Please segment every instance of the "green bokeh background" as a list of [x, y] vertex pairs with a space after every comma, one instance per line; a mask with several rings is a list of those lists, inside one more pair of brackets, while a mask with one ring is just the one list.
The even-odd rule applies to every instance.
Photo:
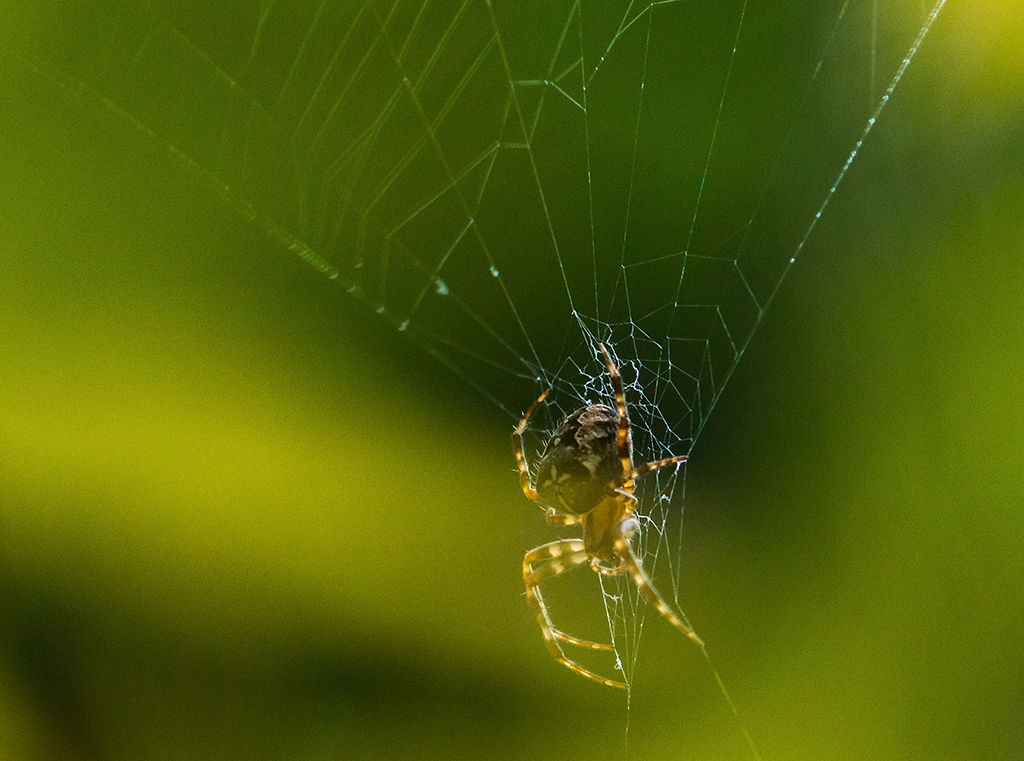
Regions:
[[[750, 754], [700, 655], [667, 626], [646, 627], [632, 704], [551, 664], [521, 593], [521, 554], [550, 535], [519, 493], [508, 447], [509, 420], [398, 333], [250, 225], [144, 135], [39, 84], [23, 64], [33, 41], [29, 30], [10, 39], [1, 67], [0, 242], [0, 758], [622, 758], [626, 724], [633, 758], [747, 758]], [[1024, 758], [1024, 374], [1024, 15], [1017, 4], [948, 5], [763, 324], [694, 452], [687, 476], [687, 536], [694, 569], [684, 601], [765, 759]], [[27, 5], [11, 17], [31, 31], [44, 9]]]

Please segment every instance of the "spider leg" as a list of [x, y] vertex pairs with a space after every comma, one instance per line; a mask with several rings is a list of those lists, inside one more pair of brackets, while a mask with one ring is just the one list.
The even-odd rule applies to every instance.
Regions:
[[653, 606], [678, 629], [690, 639], [703, 648], [703, 643], [693, 630], [680, 619], [659, 594], [642, 568], [630, 545], [629, 538], [636, 526], [636, 521], [630, 516], [637, 502], [637, 497], [633, 494], [636, 479], [645, 474], [669, 465], [686, 462], [687, 456], [681, 455], [647, 463], [634, 468], [631, 457], [630, 424], [621, 377], [605, 346], [599, 343], [599, 348], [606, 362], [615, 396], [616, 407], [619, 417], [619, 426], [617, 437], [618, 452], [623, 475], [609, 486], [609, 490], [624, 503], [627, 517], [621, 522], [619, 538], [614, 541], [615, 552], [622, 561], [622, 565], [615, 569], [604, 569], [592, 562], [592, 567], [598, 572], [611, 575], [627, 570], [638, 589]]
[[582, 517], [577, 515], [566, 513], [562, 513], [550, 507], [546, 511], [546, 519], [549, 525], [556, 526], [568, 526], [580, 524], [582, 521]]
[[[580, 639], [564, 633], [559, 630], [552, 630], [556, 638], [562, 641], [578, 646], [596, 650], [609, 651], [614, 651], [613, 646], [607, 644], [594, 642]], [[605, 681], [601, 677], [600, 681]]]
[[614, 393], [616, 406], [619, 417], [619, 427], [617, 435], [617, 442], [618, 452], [624, 476], [620, 487], [627, 492], [632, 492], [635, 475], [631, 457], [630, 424], [622, 383], [621, 377], [607, 350], [603, 344], [599, 344], [599, 348], [605, 359], [608, 369]]
[[[688, 456], [682, 455], [647, 463], [633, 470], [625, 477], [627, 481], [632, 481], [641, 476], [656, 469], [677, 463], [685, 463]], [[627, 508], [628, 512], [632, 512], [638, 502], [638, 498], [630, 491], [627, 491], [624, 486], [616, 486], [614, 481], [608, 488], [610, 493], [627, 503]]]
[[513, 433], [512, 438], [513, 451], [520, 473], [521, 487], [526, 497], [533, 501], [539, 501], [539, 495], [531, 484], [531, 479], [522, 440], [522, 436], [532, 415], [548, 395], [550, 388], [542, 393], [523, 417]]
[[625, 564], [621, 564], [612, 568], [607, 568], [601, 565], [599, 560], [596, 557], [591, 559], [591, 566], [594, 571], [603, 575], [610, 576], [616, 576], [627, 570], [627, 566]]
[[638, 502], [638, 499], [635, 495], [620, 488], [609, 487], [612, 494], [620, 498], [625, 503], [627, 503], [627, 512], [632, 512]]
[[688, 459], [686, 455], [680, 455], [644, 464], [634, 469], [630, 475], [635, 479], [647, 473], [672, 464], [681, 463], [685, 463]]
[[[589, 557], [581, 540], [569, 540], [551, 542], [534, 549], [524, 558], [524, 580], [527, 586], [527, 597], [533, 592], [540, 600], [541, 606], [546, 617], [546, 608], [538, 588], [540, 583], [584, 562]], [[579, 639], [553, 628], [549, 616], [540, 624], [543, 630], [547, 624], [555, 638], [577, 645], [600, 650], [613, 650], [611, 645]], [[533, 564], [540, 566], [534, 570]]]
[[[538, 587], [541, 582], [589, 560], [589, 556], [581, 539], [566, 539], [552, 542], [533, 549], [524, 556], [523, 571], [527, 599], [534, 612], [550, 653], [560, 663], [577, 673], [607, 686], [625, 688], [625, 683], [608, 679], [590, 671], [568, 658], [562, 650], [559, 641], [596, 650], [612, 650], [612, 646], [578, 639], [565, 634], [554, 628]], [[534, 564], [540, 565], [537, 569], [532, 568]]]
[[629, 537], [636, 525], [635, 519], [629, 518], [622, 522], [622, 531], [614, 546], [617, 554], [622, 560], [623, 564], [637, 587], [651, 605], [655, 607], [661, 615], [667, 619], [697, 645], [703, 648], [704, 643], [693, 630], [676, 615], [654, 587], [648, 576], [643, 570], [640, 562], [633, 552], [629, 541]]

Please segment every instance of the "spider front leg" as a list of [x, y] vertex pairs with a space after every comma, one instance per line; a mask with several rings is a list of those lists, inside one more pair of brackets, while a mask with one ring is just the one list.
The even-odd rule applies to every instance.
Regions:
[[620, 535], [614, 544], [617, 556], [621, 559], [623, 565], [630, 575], [637, 588], [657, 611], [696, 644], [703, 649], [704, 643], [693, 630], [678, 617], [654, 587], [651, 581], [642, 568], [640, 561], [633, 552], [629, 539], [631, 535], [636, 529], [638, 524], [634, 518], [630, 517], [622, 521], [620, 525]]
[[631, 426], [624, 394], [621, 377], [606, 348], [603, 343], [598, 345], [607, 365], [614, 393], [617, 412], [619, 416], [619, 425], [616, 440], [618, 453], [624, 476], [622, 487], [626, 492], [632, 492], [634, 476], [632, 463], [631, 442]]
[[527, 600], [534, 612], [548, 648], [554, 658], [562, 664], [577, 673], [607, 686], [626, 689], [626, 684], [603, 677], [588, 670], [566, 656], [561, 647], [560, 641], [585, 648], [610, 651], [614, 649], [610, 645], [592, 642], [572, 637], [554, 628], [539, 588], [541, 582], [589, 560], [589, 556], [581, 539], [566, 539], [552, 542], [533, 549], [524, 556], [523, 571]]
[[523, 444], [522, 435], [525, 430], [532, 415], [550, 393], [550, 388], [542, 393], [523, 417], [513, 433], [512, 438], [513, 449], [520, 475], [521, 487], [526, 497], [533, 501], [539, 501], [539, 496], [532, 484]]

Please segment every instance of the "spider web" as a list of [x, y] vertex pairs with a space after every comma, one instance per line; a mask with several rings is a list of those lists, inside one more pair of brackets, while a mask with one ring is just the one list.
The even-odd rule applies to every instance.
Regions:
[[[515, 421], [542, 389], [555, 389], [532, 423], [532, 454], [566, 412], [611, 396], [595, 344], [605, 342], [620, 365], [631, 413], [637, 462], [690, 453], [767, 309], [944, 2], [926, 5], [919, 0], [771, 4], [735, 2], [361, 2], [261, 0], [258, 6], [193, 10], [184, 2], [85, 1], [76, 5], [74, 22], [42, 31], [47, 43], [32, 63], [37, 74], [138, 126], [266, 233], [405, 334]], [[649, 570], [667, 559], [668, 596], [679, 602], [681, 523], [685, 468], [656, 471], [638, 484], [642, 518], [638, 547]], [[644, 609], [629, 586], [602, 578], [609, 626], [627, 682], [635, 668]]]

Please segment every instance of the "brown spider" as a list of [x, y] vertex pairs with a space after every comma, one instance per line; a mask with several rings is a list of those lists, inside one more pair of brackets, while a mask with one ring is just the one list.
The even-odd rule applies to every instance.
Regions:
[[532, 482], [521, 439], [530, 418], [551, 391], [544, 391], [524, 416], [511, 437], [525, 497], [547, 506], [546, 519], [551, 526], [582, 524], [582, 539], [562, 539], [542, 545], [525, 554], [523, 568], [527, 599], [536, 616], [547, 645], [554, 658], [577, 673], [611, 687], [626, 688], [626, 684], [597, 675], [565, 656], [560, 642], [596, 650], [611, 651], [613, 646], [577, 639], [554, 628], [539, 589], [540, 583], [587, 561], [595, 572], [613, 576], [627, 571], [640, 592], [668, 620], [701, 648], [704, 643], [671, 609], [655, 589], [630, 546], [630, 537], [639, 525], [633, 514], [638, 500], [633, 494], [637, 477], [671, 464], [686, 462], [686, 456], [677, 456], [633, 467], [631, 452], [631, 429], [620, 375], [603, 343], [599, 348], [607, 365], [615, 397], [616, 410], [600, 403], [581, 408], [570, 414], [547, 443], [537, 469], [536, 488]]

